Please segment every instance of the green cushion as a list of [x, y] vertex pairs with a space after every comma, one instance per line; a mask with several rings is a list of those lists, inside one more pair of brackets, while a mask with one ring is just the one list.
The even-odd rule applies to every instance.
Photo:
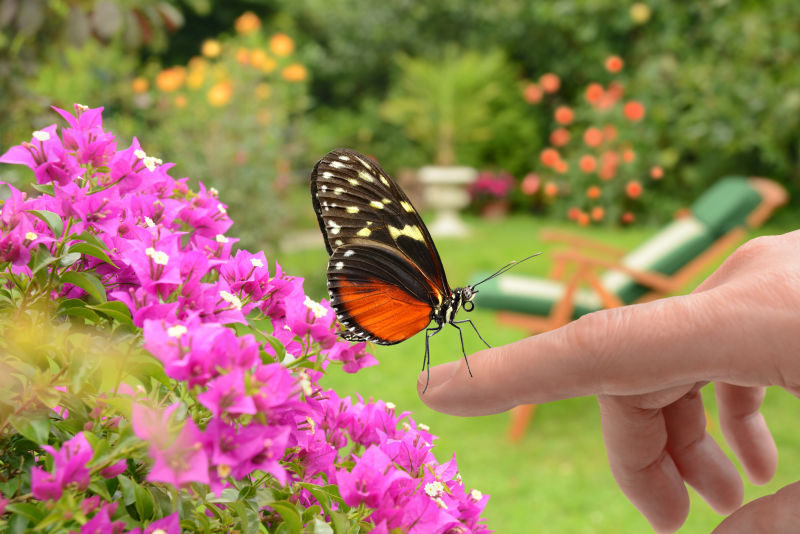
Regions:
[[[564, 285], [557, 281], [540, 278], [506, 274], [488, 281], [478, 287], [478, 292], [475, 298], [476, 306], [484, 308], [513, 311], [542, 316], [549, 315], [554, 304], [561, 300], [565, 290]], [[597, 295], [592, 291], [581, 287], [576, 293], [574, 314], [573, 318], [601, 309], [602, 303]], [[491, 273], [482, 273], [474, 276], [471, 283], [476, 283]]]
[[745, 225], [746, 219], [760, 203], [762, 199], [760, 194], [752, 188], [746, 178], [740, 177], [726, 177], [717, 182], [708, 190], [696, 200], [691, 209], [696, 218], [706, 224], [716, 238], [736, 227]]

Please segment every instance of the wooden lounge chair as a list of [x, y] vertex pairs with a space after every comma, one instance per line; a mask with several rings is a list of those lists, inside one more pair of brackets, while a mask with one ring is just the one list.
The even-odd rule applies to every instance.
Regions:
[[[531, 333], [542, 332], [559, 327], [580, 316], [597, 310], [646, 301], [690, 290], [687, 285], [700, 272], [744, 240], [748, 230], [762, 225], [778, 207], [786, 203], [788, 196], [784, 188], [775, 182], [764, 178], [727, 177], [717, 182], [693, 204], [689, 213], [673, 221], [641, 245], [629, 252], [562, 232], [542, 231], [543, 239], [562, 243], [568, 247], [553, 254], [553, 268], [547, 279], [511, 274], [496, 278], [482, 285], [476, 299], [477, 306], [497, 310], [499, 322], [520, 327]], [[514, 409], [509, 437], [514, 441], [521, 438], [535, 407], [524, 406]], [[482, 279], [480, 274], [475, 276], [476, 281]]]

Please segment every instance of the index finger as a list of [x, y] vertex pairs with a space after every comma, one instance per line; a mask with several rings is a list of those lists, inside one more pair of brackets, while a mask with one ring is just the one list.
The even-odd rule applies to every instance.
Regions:
[[[716, 293], [724, 290], [713, 289], [708, 291], [592, 313], [558, 329], [473, 354], [469, 360], [473, 377], [469, 376], [463, 360], [432, 367], [428, 390], [423, 394], [426, 378], [425, 372], [418, 378], [418, 389], [422, 401], [435, 410], [456, 415], [483, 415], [501, 412], [521, 404], [535, 404], [572, 397], [601, 394], [616, 395], [642, 394], [703, 380], [727, 378], [740, 351], [756, 351], [764, 346], [763, 338], [756, 347], [751, 336], [736, 321], [737, 317], [745, 320], [754, 313], [746, 304]], [[749, 382], [763, 382], [758, 364], [745, 358], [741, 364], [754, 369], [739, 369]]]

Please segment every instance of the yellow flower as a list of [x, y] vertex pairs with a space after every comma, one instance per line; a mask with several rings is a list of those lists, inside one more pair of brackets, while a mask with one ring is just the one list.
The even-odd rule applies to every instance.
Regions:
[[259, 83], [255, 88], [254, 92], [257, 99], [262, 100], [268, 99], [271, 94], [272, 90], [270, 85], [266, 83]]
[[148, 90], [149, 86], [148, 82], [145, 78], [141, 77], [136, 77], [131, 83], [132, 89], [135, 93], [140, 94], [138, 93], [143, 93]]
[[180, 88], [183, 84], [186, 78], [186, 69], [181, 66], [176, 66], [160, 71], [156, 77], [155, 84], [158, 89], [165, 92], [171, 92]]
[[241, 47], [236, 49], [235, 57], [238, 62], [243, 65], [247, 65], [249, 63], [249, 59], [250, 53], [248, 49]]
[[260, 49], [253, 49], [249, 55], [249, 61], [252, 66], [258, 69], [262, 69], [265, 64], [271, 59], [264, 50]]
[[270, 48], [274, 54], [280, 57], [285, 57], [292, 53], [294, 49], [294, 43], [291, 37], [283, 33], [277, 33], [270, 38], [269, 44]]
[[249, 11], [243, 14], [235, 20], [234, 27], [237, 33], [245, 35], [253, 33], [259, 30], [261, 26], [261, 22], [257, 15]]
[[227, 104], [231, 100], [233, 88], [231, 82], [225, 81], [226, 82], [221, 82], [214, 85], [207, 91], [207, 100], [212, 106], [221, 107]]
[[181, 94], [177, 95], [176, 95], [174, 99], [174, 103], [177, 108], [182, 108], [186, 107], [187, 103], [187, 99], [185, 95]]
[[204, 41], [201, 47], [201, 52], [203, 56], [210, 58], [215, 58], [219, 56], [221, 52], [222, 48], [220, 42], [214, 39], [208, 39]]
[[307, 76], [307, 69], [302, 64], [296, 63], [292, 63], [284, 68], [281, 73], [284, 79], [291, 82], [300, 82], [305, 80]]
[[650, 7], [646, 4], [642, 2], [637, 2], [632, 4], [629, 10], [630, 16], [634, 23], [641, 25], [646, 23], [650, 19], [651, 13]]
[[193, 57], [188, 64], [189, 70], [186, 82], [187, 86], [191, 89], [197, 89], [203, 85], [205, 81], [205, 75], [208, 68], [208, 63], [203, 57]]

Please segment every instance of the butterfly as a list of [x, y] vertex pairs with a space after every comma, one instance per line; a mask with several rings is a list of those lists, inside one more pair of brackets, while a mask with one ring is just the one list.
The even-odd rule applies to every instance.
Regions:
[[339, 335], [349, 341], [367, 341], [382, 345], [400, 343], [425, 329], [425, 348], [423, 370], [430, 367], [429, 339], [441, 331], [445, 323], [458, 329], [463, 353], [471, 377], [460, 324], [469, 324], [486, 346], [490, 347], [470, 319], [454, 320], [460, 309], [473, 311], [476, 286], [502, 273], [521, 262], [512, 262], [475, 285], [450, 289], [440, 256], [427, 228], [405, 193], [373, 159], [350, 149], [340, 148], [330, 152], [317, 162], [311, 174], [310, 185], [313, 206], [328, 251], [327, 284], [331, 305], [343, 329]]

